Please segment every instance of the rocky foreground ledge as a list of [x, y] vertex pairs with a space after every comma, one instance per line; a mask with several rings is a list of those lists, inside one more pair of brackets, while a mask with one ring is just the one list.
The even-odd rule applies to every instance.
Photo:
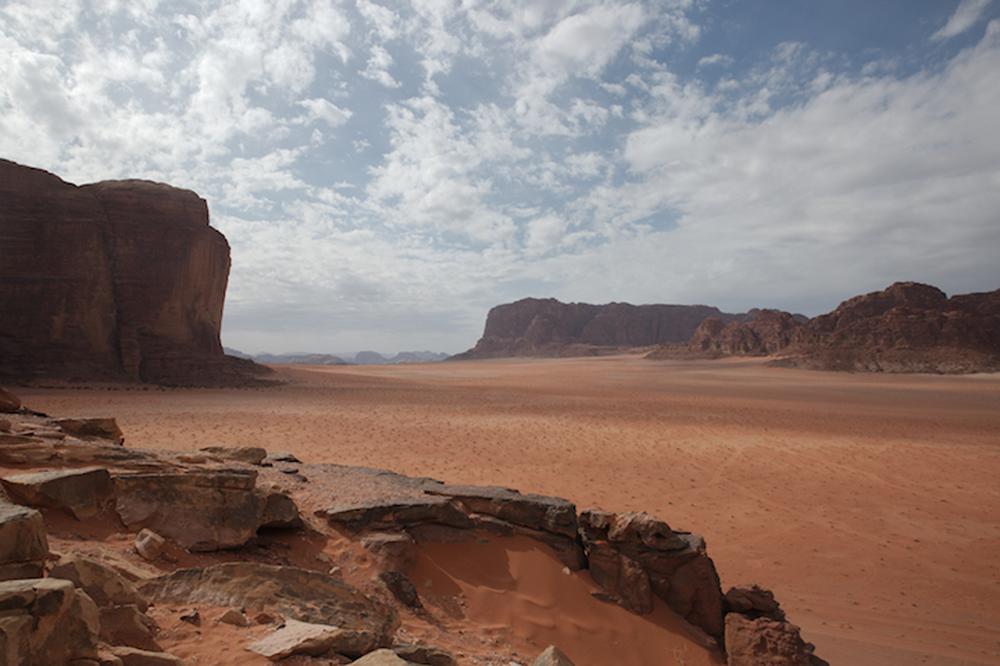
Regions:
[[[179, 620], [201, 626], [201, 613], [214, 613], [216, 626], [267, 628], [268, 632], [243, 643], [242, 648], [273, 661], [307, 664], [405, 664], [508, 663], [470, 654], [453, 654], [432, 645], [408, 642], [400, 630], [400, 613], [421, 612], [420, 594], [405, 572], [421, 544], [469, 541], [487, 535], [528, 537], [548, 546], [569, 572], [586, 570], [601, 589], [599, 598], [643, 615], [662, 602], [687, 623], [692, 636], [736, 665], [824, 665], [788, 620], [771, 593], [755, 586], [732, 588], [725, 595], [703, 539], [643, 513], [580, 512], [567, 500], [492, 487], [459, 486], [367, 468], [302, 464], [289, 454], [269, 454], [264, 449], [211, 447], [193, 454], [129, 449], [115, 421], [109, 418], [52, 418], [24, 408], [15, 396], [0, 392], [0, 651], [4, 664], [164, 665], [185, 663], [161, 648], [154, 607], [186, 608]], [[281, 554], [275, 533], [310, 539], [340, 538], [375, 562], [368, 581], [349, 580], [318, 556], [310, 567]], [[90, 534], [129, 540], [128, 557], [97, 546]], [[571, 665], [571, 661], [552, 646], [535, 659], [534, 666]]]

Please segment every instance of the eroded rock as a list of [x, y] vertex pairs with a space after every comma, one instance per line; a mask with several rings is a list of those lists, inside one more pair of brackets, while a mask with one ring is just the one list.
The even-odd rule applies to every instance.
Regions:
[[151, 529], [144, 528], [135, 536], [134, 546], [137, 553], [147, 561], [154, 561], [162, 555], [166, 546], [166, 539]]
[[144, 650], [138, 648], [123, 646], [115, 646], [110, 648], [112, 655], [120, 660], [123, 666], [184, 666], [184, 661], [178, 657], [164, 652]]
[[0, 580], [37, 577], [42, 575], [44, 568], [44, 560], [48, 553], [48, 544], [43, 517], [37, 510], [10, 503], [0, 499]]
[[79, 659], [96, 659], [99, 622], [97, 608], [85, 593], [75, 589], [72, 582], [53, 578], [0, 581], [0, 646], [4, 647], [6, 664], [67, 664]]
[[120, 605], [100, 608], [100, 638], [107, 643], [112, 645], [125, 646], [151, 651], [158, 652], [162, 650], [155, 638], [158, 628], [155, 622], [134, 605]]
[[112, 490], [111, 478], [107, 469], [98, 467], [76, 469], [62, 469], [8, 476], [0, 479], [0, 483], [13, 501], [37, 508], [51, 508], [63, 510], [78, 519], [88, 518], [98, 514], [111, 502]]
[[224, 446], [211, 446], [198, 449], [222, 460], [240, 462], [251, 465], [258, 465], [263, 462], [267, 455], [267, 450], [261, 447], [241, 446], [234, 447]]
[[232, 562], [201, 568], [183, 569], [145, 583], [140, 589], [154, 602], [204, 604], [241, 607], [251, 614], [267, 613], [305, 622], [338, 627], [358, 637], [357, 653], [362, 654], [378, 647], [390, 645], [398, 620], [393, 609], [368, 597], [343, 581], [323, 573], [287, 566], [277, 566], [240, 562]]
[[394, 651], [387, 649], [380, 649], [365, 655], [356, 661], [352, 662], [352, 666], [408, 666], [412, 663], [398, 656]]
[[131, 605], [144, 612], [148, 605], [146, 599], [141, 595], [132, 582], [125, 578], [112, 568], [90, 559], [77, 555], [63, 556], [49, 574], [54, 577], [69, 580], [87, 593], [100, 608]]
[[55, 419], [54, 423], [65, 433], [81, 439], [97, 439], [110, 441], [119, 445], [124, 444], [124, 435], [117, 423], [116, 419], [108, 417], [87, 417], [83, 418], [63, 418]]
[[339, 627], [305, 622], [289, 619], [281, 628], [247, 646], [247, 649], [275, 662], [295, 654], [318, 656], [331, 651], [349, 656], [359, 656], [358, 646], [368, 640]]
[[12, 393], [0, 387], [0, 413], [15, 413], [19, 411], [22, 405], [20, 399]]
[[725, 642], [729, 666], [821, 666], [827, 663], [813, 654], [814, 647], [801, 639], [799, 627], [790, 623], [765, 617], [753, 619], [737, 613], [728, 613], [725, 622]]
[[534, 661], [532, 666], [575, 666], [571, 659], [556, 646], [549, 645]]
[[419, 645], [396, 645], [391, 649], [396, 655], [407, 662], [414, 664], [421, 664], [427, 666], [457, 666], [457, 662], [453, 656], [447, 651], [437, 648]]

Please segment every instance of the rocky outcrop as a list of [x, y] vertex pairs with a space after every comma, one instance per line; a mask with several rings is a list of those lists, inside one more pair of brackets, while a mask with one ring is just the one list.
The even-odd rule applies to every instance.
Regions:
[[35, 666], [47, 664], [85, 664], [87, 659], [96, 659], [99, 621], [97, 608], [88, 596], [75, 588], [72, 582], [54, 578], [37, 578], [0, 582], [0, 654], [4, 664]]
[[676, 613], [720, 642], [723, 636], [723, 620], [724, 608], [719, 579], [712, 561], [707, 555], [704, 540], [698, 535], [674, 531], [664, 522], [644, 513], [611, 513], [590, 509], [580, 515], [580, 532], [586, 552], [589, 570], [594, 580], [616, 602], [634, 612], [643, 614], [653, 611], [653, 596], [659, 597]]
[[0, 389], [0, 413], [17, 413], [21, 408], [21, 403], [19, 398], [15, 395], [1, 388]]
[[790, 345], [796, 331], [803, 323], [801, 317], [784, 311], [764, 309], [751, 311], [746, 321], [732, 321], [727, 323], [716, 317], [711, 317], [703, 321], [692, 335], [688, 343], [688, 351], [709, 356], [728, 356], [732, 355], [755, 356], [765, 356], [780, 353]]
[[98, 467], [77, 469], [53, 470], [26, 474], [12, 475], [0, 478], [0, 483], [11, 499], [21, 504], [30, 506], [61, 509], [78, 519], [88, 518], [98, 514], [108, 505], [112, 494], [111, 478], [107, 469]]
[[0, 581], [41, 576], [44, 566], [44, 561], [49, 551], [43, 516], [36, 510], [7, 502], [0, 495]]
[[749, 587], [733, 587], [726, 594], [726, 603], [729, 611], [725, 617], [725, 642], [728, 666], [828, 666], [827, 662], [814, 655], [815, 647], [801, 638], [799, 627], [787, 621], [784, 613], [770, 591], [754, 585]]
[[555, 646], [549, 646], [533, 661], [532, 666], [574, 666], [574, 664], [567, 655]]
[[193, 192], [147, 181], [111, 181], [78, 187], [44, 171], [0, 159], [0, 246], [4, 247], [0, 269], [0, 372], [19, 381], [37, 377], [76, 380], [122, 380], [184, 385], [245, 383], [250, 376], [265, 371], [252, 363], [224, 356], [219, 336], [230, 263], [228, 243], [221, 233], [209, 226], [207, 203]]
[[[231, 562], [202, 568], [182, 569], [143, 584], [141, 590], [153, 602], [196, 604], [200, 603], [244, 608], [251, 613], [267, 612], [303, 622], [336, 627], [348, 633], [340, 637], [339, 649], [345, 654], [359, 656], [379, 647], [389, 647], [399, 620], [392, 609], [371, 599], [343, 581], [322, 573], [289, 566], [274, 566], [241, 562]], [[347, 644], [348, 634], [352, 642]]]
[[708, 317], [716, 317], [723, 321], [737, 320], [742, 316], [724, 313], [713, 307], [698, 305], [647, 305], [637, 306], [625, 303], [598, 305], [579, 303], [563, 303], [554, 299], [528, 299], [493, 307], [488, 314], [483, 335], [474, 348], [452, 358], [463, 359], [523, 356], [568, 356], [593, 354], [616, 350], [687, 341], [700, 323]]
[[899, 282], [884, 290], [855, 297], [840, 304], [833, 312], [816, 317], [798, 330], [787, 352], [786, 364], [819, 369], [858, 371], [962, 373], [1000, 370], [1000, 290], [948, 297], [940, 290], [932, 286], [910, 282]]

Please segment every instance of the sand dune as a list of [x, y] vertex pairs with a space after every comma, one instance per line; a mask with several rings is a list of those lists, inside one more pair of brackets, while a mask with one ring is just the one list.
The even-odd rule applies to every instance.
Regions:
[[[819, 654], [835, 664], [1000, 664], [1000, 376], [893, 376], [836, 374], [764, 367], [756, 361], [651, 362], [630, 356], [580, 359], [486, 361], [413, 366], [280, 368], [289, 385], [271, 389], [112, 390], [36, 389], [19, 391], [28, 405], [58, 413], [95, 413], [117, 415], [131, 446], [188, 449], [215, 444], [252, 444], [294, 452], [306, 461], [378, 466], [463, 483], [494, 483], [563, 497], [612, 510], [646, 509], [678, 527], [703, 532], [726, 585], [753, 581], [772, 588]], [[489, 603], [483, 602], [483, 621], [490, 621]]]

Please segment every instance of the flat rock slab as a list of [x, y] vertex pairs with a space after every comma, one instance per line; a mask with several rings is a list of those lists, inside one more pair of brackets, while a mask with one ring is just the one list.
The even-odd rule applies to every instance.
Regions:
[[54, 423], [66, 434], [83, 439], [96, 439], [107, 440], [120, 446], [124, 441], [124, 435], [114, 418], [108, 417], [81, 417], [79, 418], [63, 418], [55, 419]]
[[303, 622], [287, 619], [285, 625], [272, 633], [247, 646], [248, 650], [261, 655], [273, 661], [278, 661], [295, 654], [311, 656], [319, 656], [331, 651], [341, 654], [360, 656], [357, 651], [359, 642], [359, 636], [343, 629], [333, 626]]
[[334, 626], [364, 638], [363, 644], [356, 646], [358, 654], [391, 644], [393, 634], [398, 624], [398, 619], [394, 610], [370, 598], [341, 580], [326, 574], [290, 566], [277, 566], [239, 562], [233, 562], [203, 568], [183, 569], [145, 583], [139, 589], [154, 603], [202, 604], [243, 608], [252, 616], [262, 612], [310, 623]]
[[146, 599], [139, 593], [134, 584], [109, 566], [87, 558], [75, 555], [64, 556], [49, 574], [53, 577], [68, 580], [87, 593], [100, 608], [129, 605], [137, 607], [141, 611], [145, 611], [148, 605]]
[[38, 508], [53, 508], [66, 511], [79, 520], [97, 515], [109, 503], [112, 493], [111, 477], [107, 469], [102, 467], [90, 467], [78, 469], [64, 469], [8, 476], [0, 479], [0, 483], [13, 501]]

